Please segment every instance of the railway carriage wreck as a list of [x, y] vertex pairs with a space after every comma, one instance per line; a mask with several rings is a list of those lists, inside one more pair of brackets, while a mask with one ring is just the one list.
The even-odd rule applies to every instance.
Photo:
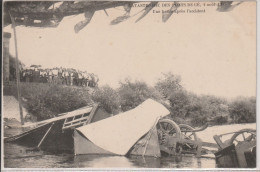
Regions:
[[[134, 109], [95, 123], [77, 128], [74, 135], [74, 144], [75, 154], [107, 154], [122, 155], [126, 155], [130, 152], [134, 154], [149, 155], [160, 156], [160, 148], [156, 128], [156, 124], [160, 117], [164, 117], [170, 113], [164, 106], [154, 101], [154, 100], [149, 99]], [[95, 149], [91, 148], [95, 147]]]
[[[177, 125], [173, 120], [166, 118], [170, 112], [161, 104], [151, 99], [148, 99], [133, 109], [114, 116], [104, 111], [102, 107], [96, 104], [63, 114], [57, 117], [36, 123], [31, 129], [21, 134], [5, 138], [5, 142], [9, 142], [18, 144], [47, 151], [56, 152], [68, 152], [76, 154], [74, 155], [87, 154], [110, 155], [130, 156], [134, 155], [141, 156], [149, 156], [156, 157], [189, 154], [195, 155], [197, 157], [206, 156], [203, 154], [214, 153], [216, 158], [216, 163], [221, 167], [255, 167], [256, 163], [256, 130], [250, 129], [244, 129], [236, 132], [224, 134], [224, 135], [233, 134], [231, 138], [225, 141], [220, 140], [223, 135], [215, 135], [214, 138], [217, 144], [213, 143], [204, 142], [199, 139], [196, 133], [207, 128], [207, 124], [197, 130], [186, 124], [181, 124]], [[206, 148], [214, 148], [215, 150], [209, 150]]]
[[98, 104], [95, 104], [78, 109], [74, 111], [61, 114], [57, 117], [35, 123], [31, 125], [22, 127], [26, 131], [21, 134], [5, 138], [4, 141], [14, 143], [28, 147], [35, 148], [51, 152], [64, 152], [73, 153], [73, 132], [75, 128], [95, 122], [99, 120], [107, 118], [112, 115], [108, 113]]
[[160, 157], [163, 154], [174, 155], [186, 153], [193, 154], [200, 156], [202, 148], [202, 142], [198, 140], [196, 135], [192, 127], [185, 125], [178, 126], [174, 121], [165, 118], [170, 112], [161, 104], [151, 99], [148, 99], [137, 107], [136, 108], [120, 114], [91, 124], [76, 128], [74, 132], [74, 154], [101, 154], [124, 155], [124, 156], [131, 155], [136, 155]]
[[70, 152], [76, 154], [96, 154], [129, 155], [136, 155], [160, 157], [162, 154], [175, 155], [186, 153], [194, 154], [200, 156], [201, 154], [202, 142], [198, 140], [193, 128], [184, 124], [178, 125], [173, 121], [165, 118], [170, 112], [161, 104], [151, 99], [148, 99], [137, 107], [126, 112], [111, 117], [111, 115], [106, 112], [98, 104], [86, 107], [70, 112], [66, 113], [54, 118], [39, 122], [29, 127], [32, 128], [21, 134], [5, 138], [5, 142], [9, 142], [53, 152]]

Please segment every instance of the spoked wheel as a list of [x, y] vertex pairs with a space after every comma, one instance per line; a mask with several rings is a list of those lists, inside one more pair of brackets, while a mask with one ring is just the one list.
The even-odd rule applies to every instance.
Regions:
[[233, 144], [237, 145], [237, 144], [245, 141], [249, 142], [251, 141], [255, 141], [256, 139], [256, 130], [248, 129], [243, 129], [239, 131], [234, 134], [231, 138], [229, 143], [230, 145]]
[[171, 136], [180, 138], [181, 136], [181, 132], [179, 126], [173, 121], [169, 119], [163, 119], [159, 120], [156, 127], [157, 127], [158, 134], [159, 138], [160, 144], [164, 144], [167, 137]]
[[180, 124], [179, 127], [181, 131], [181, 133], [184, 139], [186, 139], [196, 141], [198, 140], [198, 138], [195, 132], [193, 132], [191, 131], [195, 129], [190, 126], [185, 124]]
[[[195, 129], [190, 126], [185, 124], [180, 124], [179, 126], [181, 131], [182, 137], [183, 139], [191, 141], [197, 141], [199, 140], [195, 132], [192, 131]], [[196, 152], [198, 151], [196, 151], [198, 147], [195, 145], [191, 143], [184, 143], [182, 147], [182, 150], [188, 152]], [[198, 153], [197, 154], [199, 157], [200, 155], [198, 155]]]

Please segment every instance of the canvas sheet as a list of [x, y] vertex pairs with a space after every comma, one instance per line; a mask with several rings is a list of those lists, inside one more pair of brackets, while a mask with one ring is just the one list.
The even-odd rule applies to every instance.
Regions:
[[170, 112], [161, 104], [151, 99], [149, 99], [144, 102], [134, 109], [106, 119], [87, 125], [77, 128], [82, 134], [92, 142], [103, 149], [116, 154], [121, 155], [125, 155], [134, 144], [155, 125], [156, 121], [161, 117], [168, 115]]

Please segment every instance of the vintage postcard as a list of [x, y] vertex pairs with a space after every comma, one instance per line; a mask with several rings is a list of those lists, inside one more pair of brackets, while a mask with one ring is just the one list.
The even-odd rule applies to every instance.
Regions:
[[2, 4], [3, 23], [2, 44], [2, 84], [1, 167], [3, 171], [22, 170], [95, 170], [106, 169], [123, 170], [166, 169], [170, 170], [183, 169], [256, 169], [258, 165], [256, 159], [256, 61], [256, 1], [113, 1], [19, 1], [4, 0]]

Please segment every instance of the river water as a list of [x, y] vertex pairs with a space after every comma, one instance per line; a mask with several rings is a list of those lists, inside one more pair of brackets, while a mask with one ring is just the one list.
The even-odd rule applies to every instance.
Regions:
[[[73, 154], [60, 154], [56, 155], [41, 151], [29, 151], [28, 148], [13, 144], [5, 143], [4, 146], [4, 167], [7, 168], [217, 168], [213, 154], [208, 154], [207, 157], [198, 158], [191, 156], [163, 157], [159, 158], [135, 156], [130, 157], [118, 156], [85, 155], [74, 156]], [[213, 135], [236, 131], [247, 128], [256, 129], [256, 123], [253, 124], [239, 124], [216, 126], [209, 127], [205, 130], [197, 133], [198, 137], [203, 141], [214, 143]]]

